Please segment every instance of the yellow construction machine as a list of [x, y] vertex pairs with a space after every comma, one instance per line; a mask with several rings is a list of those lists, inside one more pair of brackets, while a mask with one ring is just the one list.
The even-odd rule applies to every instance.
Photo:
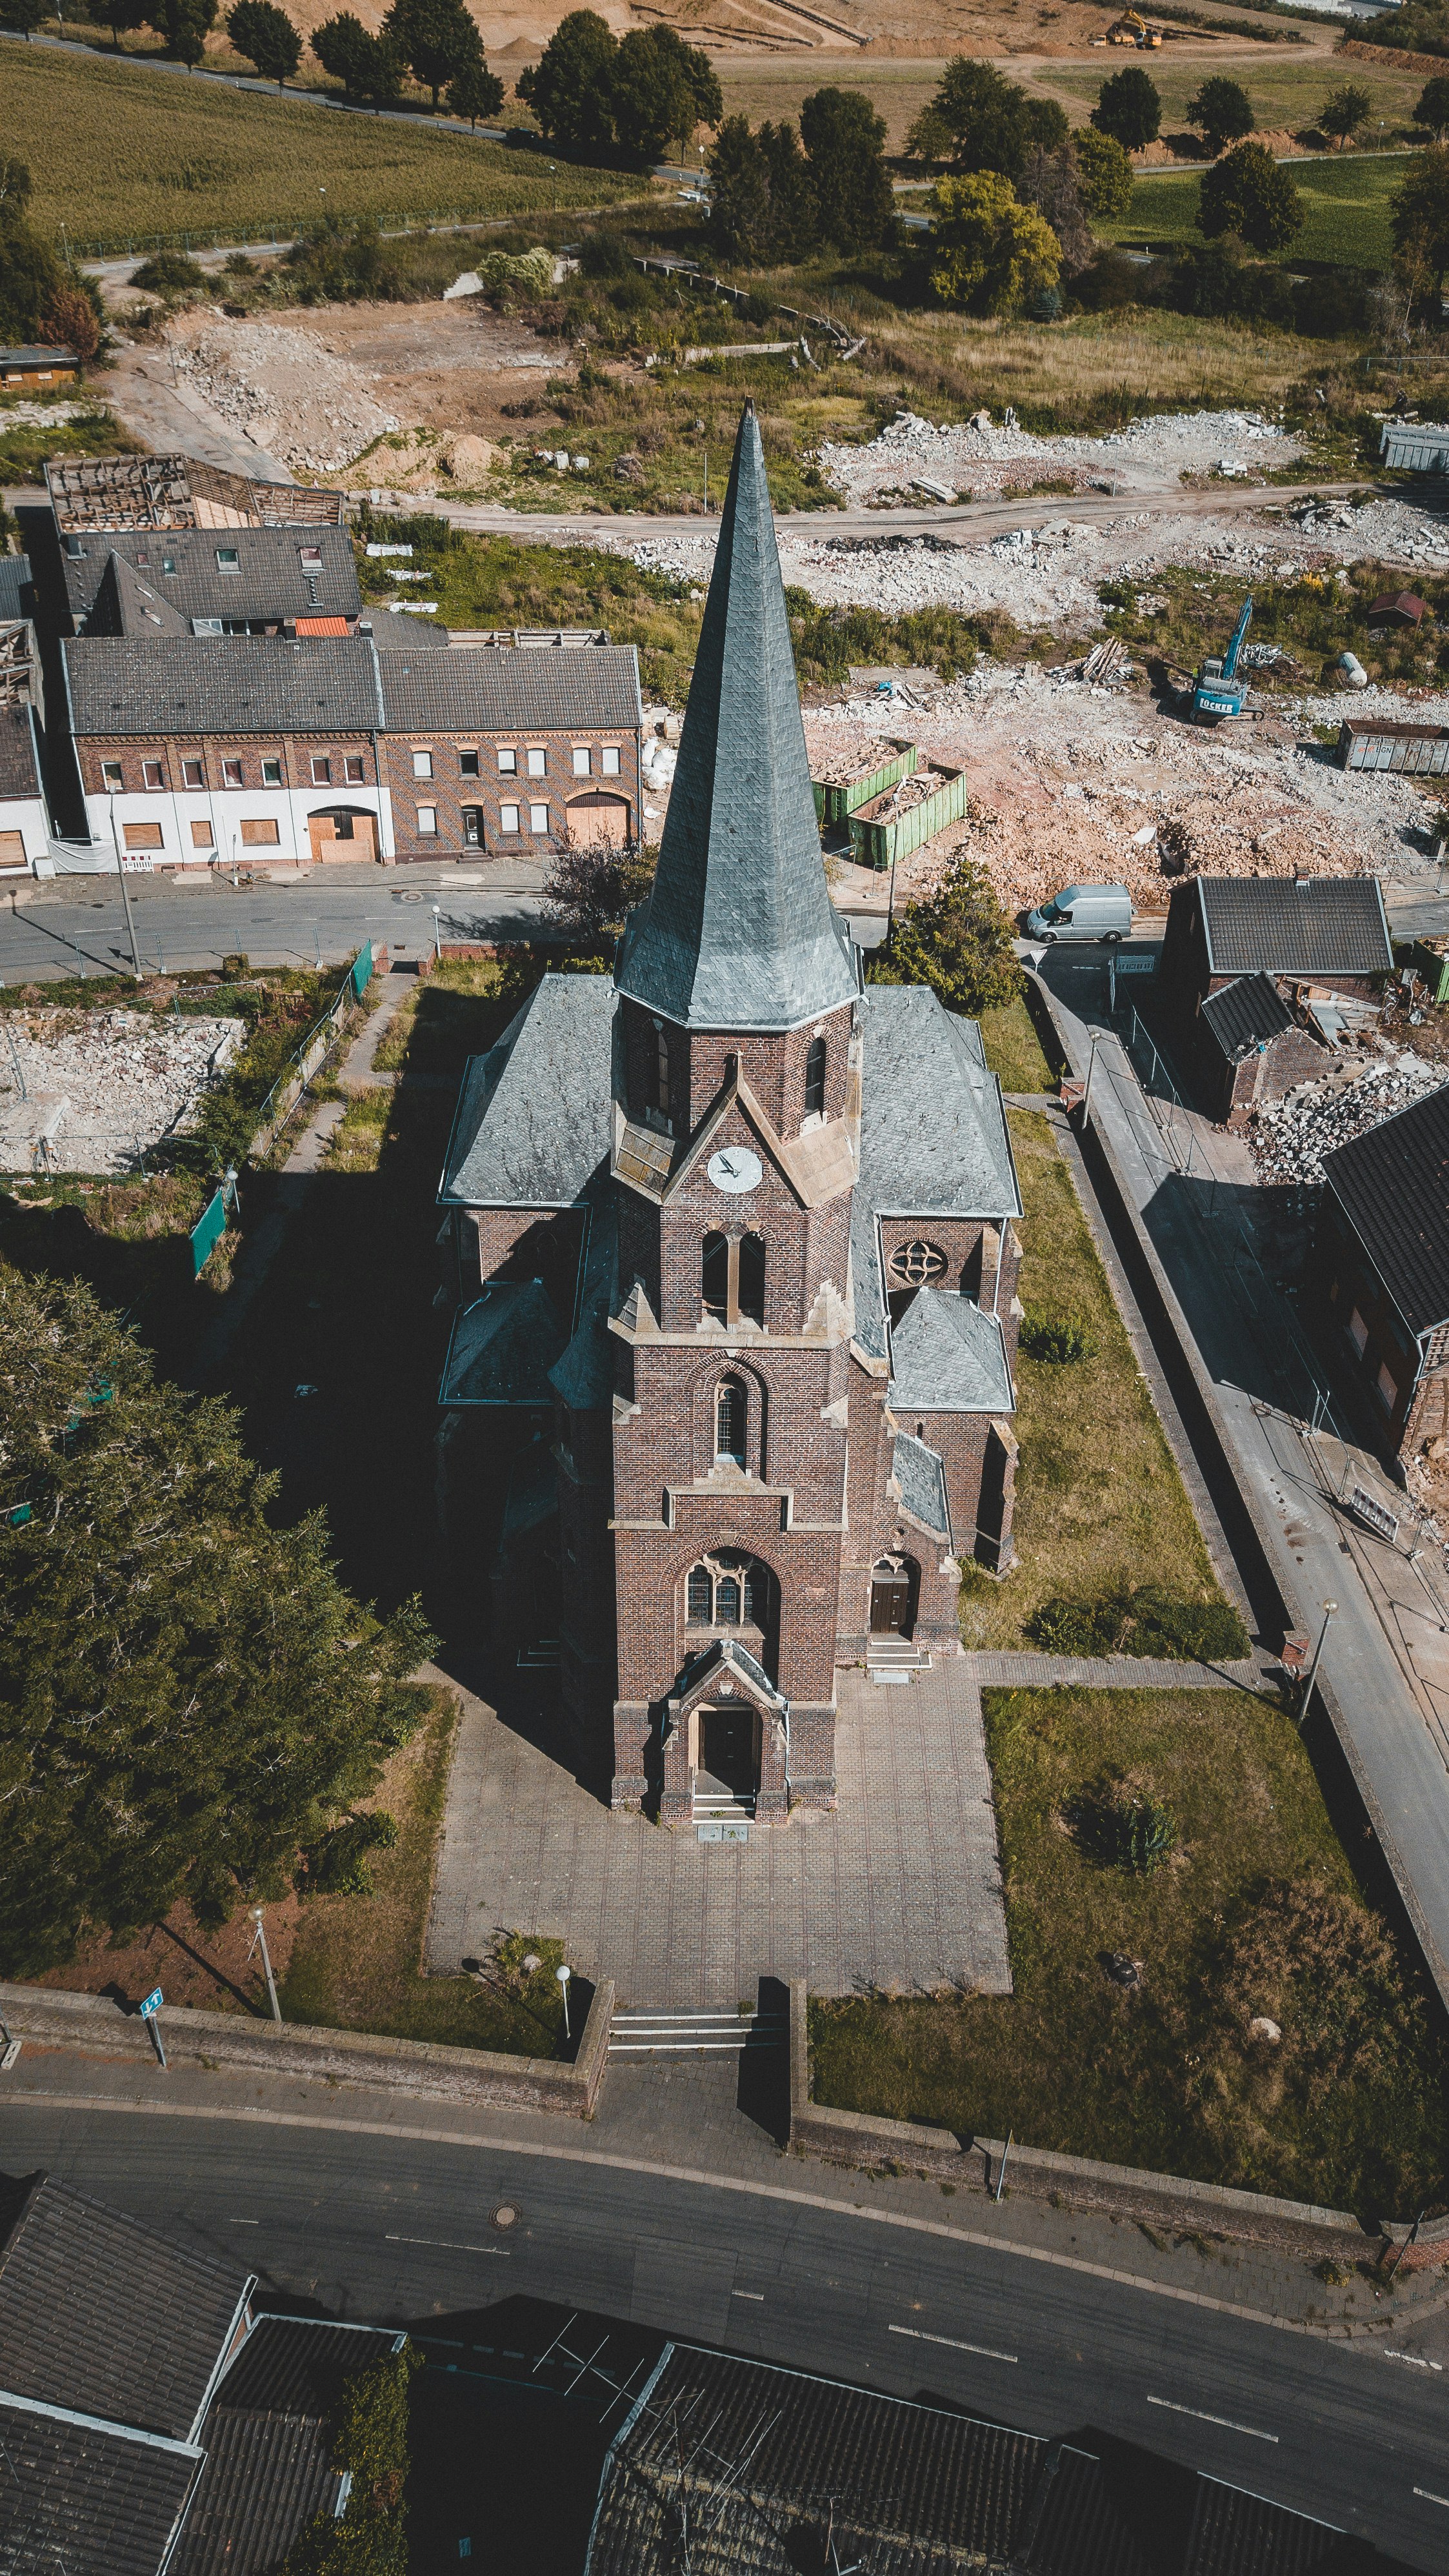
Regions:
[[1106, 40], [1109, 44], [1134, 46], [1138, 49], [1160, 49], [1162, 41], [1161, 31], [1151, 26], [1133, 9], [1126, 9], [1106, 30]]

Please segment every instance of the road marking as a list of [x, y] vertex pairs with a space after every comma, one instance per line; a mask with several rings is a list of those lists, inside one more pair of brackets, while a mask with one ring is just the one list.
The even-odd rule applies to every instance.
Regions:
[[675, 2166], [625, 2154], [488, 2134], [459, 2132], [394, 2121], [353, 2119], [241, 2104], [226, 2106], [83, 2094], [22, 2086], [6, 2095], [12, 2110], [42, 2104], [68, 2111], [81, 2109], [117, 2116], [139, 2115], [287, 2128], [368, 2137], [398, 2143], [449, 2146], [481, 2153], [578, 2164], [705, 2189], [770, 2200], [973, 2247], [1011, 2259], [1037, 2263], [1273, 2330], [1340, 2341], [1329, 2325], [1273, 2315], [1197, 2291], [1032, 2244], [835, 2196], [708, 2170]]
[[1146, 2402], [1152, 2405], [1206, 2422], [1212, 2425], [1276, 2445], [1280, 2442], [1277, 2435], [1242, 2423], [1169, 2401], [1150, 2394]]
[[1436, 2371], [1442, 2371], [1443, 2364], [1396, 2350], [1386, 2349], [1384, 2355], [1386, 2359], [1402, 2362], [1409, 2366]]
[[1445, 2497], [1416, 2485], [1413, 2489], [1413, 2494], [1418, 2497], [1449, 2509], [1449, 2497]]
[[427, 2246], [442, 2250], [458, 2250], [479, 2254], [508, 2258], [511, 2249], [491, 2245], [485, 2246], [446, 2240], [427, 2240], [389, 2233], [384, 2241], [417, 2246]]
[[1020, 2357], [957, 2339], [928, 2333], [891, 2323], [888, 2332], [937, 2345], [944, 2345], [971, 2354], [1015, 2365]]
[[237, 2218], [233, 2217], [228, 2220], [230, 2224], [242, 2226], [260, 2226], [260, 2220], [252, 2218]]
[[731, 2292], [731, 2297], [762, 2303], [766, 2294], [746, 2292], [738, 2289]]

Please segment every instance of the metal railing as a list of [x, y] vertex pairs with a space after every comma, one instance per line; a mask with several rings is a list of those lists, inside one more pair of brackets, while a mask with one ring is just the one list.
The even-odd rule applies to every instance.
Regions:
[[372, 975], [372, 944], [366, 941], [356, 954], [335, 997], [308, 1032], [277, 1077], [261, 1105], [250, 1150], [253, 1155], [270, 1151], [301, 1095], [330, 1052], [341, 1020], [349, 1009], [360, 1000]]

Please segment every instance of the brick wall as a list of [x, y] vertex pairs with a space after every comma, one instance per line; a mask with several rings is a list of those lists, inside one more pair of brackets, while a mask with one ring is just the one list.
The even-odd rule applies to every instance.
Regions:
[[[363, 732], [261, 738], [253, 735], [78, 737], [75, 744], [84, 793], [99, 797], [109, 793], [102, 766], [109, 761], [121, 764], [123, 794], [162, 793], [145, 789], [143, 763], [156, 760], [162, 764], [164, 793], [236, 793], [235, 784], [226, 780], [224, 764], [229, 760], [241, 763], [241, 788], [265, 796], [286, 788], [344, 801], [347, 786], [374, 788], [378, 782], [372, 736]], [[280, 786], [263, 787], [262, 759], [281, 762]], [[331, 756], [331, 781], [313, 781], [312, 759]], [[362, 761], [360, 778], [346, 779], [347, 757]], [[187, 782], [184, 769], [185, 762], [200, 764], [201, 779]]]
[[[382, 737], [383, 771], [392, 795], [398, 861], [403, 863], [482, 852], [525, 853], [547, 845], [567, 826], [575, 800], [601, 793], [621, 800], [620, 837], [637, 835], [641, 822], [638, 733], [627, 730], [612, 732], [590, 730], [511, 737], [488, 732], [395, 734]], [[581, 807], [571, 826], [581, 842], [601, 837], [598, 811]], [[533, 832], [528, 813], [532, 802], [545, 802], [550, 810], [546, 835]], [[501, 814], [504, 802], [519, 807], [519, 831], [505, 834]], [[536, 779], [528, 776], [528, 749], [543, 750], [546, 774]], [[619, 750], [619, 775], [605, 776], [602, 763], [605, 746]], [[431, 807], [436, 816], [437, 832], [425, 833], [418, 826], [418, 809]], [[517, 773], [502, 773], [498, 753], [506, 747], [515, 750]], [[589, 774], [574, 775], [574, 748], [590, 753]], [[432, 776], [415, 776], [414, 754], [430, 756]], [[480, 838], [471, 837], [464, 816], [472, 812]], [[466, 756], [476, 759], [477, 775], [465, 774], [463, 764]]]
[[848, 1056], [855, 1012], [842, 1008], [816, 1023], [784, 1034], [689, 1033], [625, 999], [621, 1012], [625, 1070], [625, 1104], [631, 1116], [640, 1119], [655, 1105], [659, 1037], [663, 1035], [669, 1055], [671, 1110], [675, 1133], [692, 1133], [738, 1068], [778, 1132], [788, 1141], [799, 1134], [804, 1116], [806, 1060], [818, 1029], [826, 1044], [824, 1117], [831, 1120], [844, 1114], [850, 1093]]

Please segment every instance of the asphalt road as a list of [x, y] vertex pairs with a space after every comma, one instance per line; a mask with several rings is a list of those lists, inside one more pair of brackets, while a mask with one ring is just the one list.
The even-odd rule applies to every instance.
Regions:
[[[316, 2300], [346, 2316], [466, 2336], [492, 2302], [521, 2295], [556, 2301], [898, 2394], [930, 2396], [1035, 2432], [1108, 2431], [1372, 2539], [1380, 2549], [1426, 2571], [1449, 2568], [1449, 2441], [1444, 2376], [1420, 2359], [1389, 2358], [1381, 2341], [1335, 2345], [1047, 2261], [962, 2241], [943, 2202], [940, 2228], [882, 2218], [878, 2210], [815, 2198], [815, 2168], [782, 2161], [777, 2187], [672, 2178], [666, 2169], [605, 2163], [572, 2131], [555, 2146], [484, 2146], [449, 2133], [446, 2105], [410, 2105], [411, 2134], [367, 2133], [365, 2096], [311, 2122], [254, 2124], [222, 2105], [197, 2117], [7, 2100], [0, 2132], [9, 2169], [45, 2168], [163, 2228], [181, 2221], [223, 2254], [258, 2271], [270, 2293]], [[489, 2211], [504, 2199], [518, 2206], [522, 2224], [504, 2240], [488, 2226]]]

